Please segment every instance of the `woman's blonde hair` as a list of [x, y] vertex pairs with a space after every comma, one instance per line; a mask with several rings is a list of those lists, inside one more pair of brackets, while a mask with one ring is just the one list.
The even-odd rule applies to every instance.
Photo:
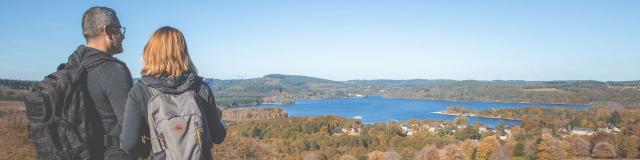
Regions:
[[145, 47], [143, 53], [143, 67], [141, 73], [144, 76], [152, 76], [157, 77], [166, 76], [177, 77], [186, 71], [190, 71], [194, 73], [198, 73], [192, 62], [189, 55], [185, 39], [182, 33], [178, 29], [166, 26], [160, 28], [153, 33]]

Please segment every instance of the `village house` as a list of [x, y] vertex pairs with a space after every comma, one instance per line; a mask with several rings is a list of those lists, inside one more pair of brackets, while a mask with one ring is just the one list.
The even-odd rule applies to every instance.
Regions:
[[599, 128], [596, 130], [600, 132], [611, 133], [615, 133], [620, 132], [620, 129], [614, 126], [610, 126], [606, 128]]
[[557, 130], [559, 131], [557, 132], [564, 133], [568, 133], [567, 129], [565, 128], [561, 128]]
[[348, 135], [361, 135], [361, 129], [359, 128], [346, 128], [336, 127], [331, 130], [331, 134], [335, 136]]
[[331, 132], [332, 135], [338, 136], [343, 134], [342, 129], [343, 128], [336, 127], [332, 129]]
[[484, 126], [481, 126], [477, 129], [479, 129], [479, 133], [490, 132], [495, 132], [493, 128], [488, 127]]
[[412, 128], [409, 126], [405, 124], [403, 124], [402, 126], [401, 124], [402, 133], [408, 136], [410, 136], [414, 134], [413, 128]]
[[348, 133], [347, 131], [348, 135], [360, 135], [360, 128], [349, 128]]
[[439, 131], [444, 129], [444, 125], [442, 124], [435, 126], [427, 126], [428, 131], [432, 133], [435, 133]]
[[609, 127], [615, 132], [619, 132], [622, 131], [618, 128], [614, 126]]
[[593, 133], [593, 129], [588, 128], [574, 127], [573, 128], [571, 131], [571, 135], [592, 135]]
[[512, 137], [512, 133], [510, 128], [505, 128], [507, 129], [504, 129], [505, 134], [500, 136], [499, 139], [502, 140], [506, 140], [511, 137]]
[[597, 131], [600, 132], [611, 133], [614, 131], [612, 129], [606, 128], [598, 128]]

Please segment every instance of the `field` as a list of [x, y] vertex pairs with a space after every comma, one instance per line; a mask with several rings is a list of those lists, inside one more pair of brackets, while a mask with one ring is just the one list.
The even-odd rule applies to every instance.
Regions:
[[35, 159], [35, 150], [27, 133], [26, 126], [27, 128], [27, 121], [24, 108], [24, 103], [20, 101], [0, 101], [0, 145], [3, 149], [0, 149], [0, 159], [13, 159]]

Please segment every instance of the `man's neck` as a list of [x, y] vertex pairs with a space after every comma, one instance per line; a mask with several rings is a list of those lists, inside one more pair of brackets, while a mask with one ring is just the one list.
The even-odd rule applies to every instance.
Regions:
[[112, 55], [107, 52], [107, 47], [104, 45], [100, 43], [95, 42], [91, 41], [93, 42], [87, 42], [87, 47], [93, 48], [97, 50], [101, 51], [106, 54]]

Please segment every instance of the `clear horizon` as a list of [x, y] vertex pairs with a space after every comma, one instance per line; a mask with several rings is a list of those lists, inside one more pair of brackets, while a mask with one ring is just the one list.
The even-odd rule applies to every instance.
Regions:
[[640, 1], [486, 1], [482, 2], [472, 1], [344, 1], [330, 0], [326, 1], [238, 1], [189, 3], [185, 2], [168, 3], [151, 1], [124, 2], [120, 1], [31, 2], [25, 1], [6, 1], [0, 7], [0, 21], [6, 22], [0, 29], [0, 52], [3, 56], [0, 73], [0, 78], [7, 79], [40, 80], [49, 73], [80, 45], [85, 43], [81, 33], [80, 20], [84, 11], [92, 6], [105, 6], [115, 9], [122, 24], [127, 30], [123, 53], [116, 56], [127, 64], [135, 78], [140, 76], [142, 50], [153, 30], [166, 25], [178, 28], [185, 34], [191, 56], [202, 76], [217, 79], [240, 79], [257, 78], [269, 74], [300, 75], [338, 81], [386, 79], [396, 80], [419, 79], [552, 81], [557, 80], [640, 81], [640, 9]]

